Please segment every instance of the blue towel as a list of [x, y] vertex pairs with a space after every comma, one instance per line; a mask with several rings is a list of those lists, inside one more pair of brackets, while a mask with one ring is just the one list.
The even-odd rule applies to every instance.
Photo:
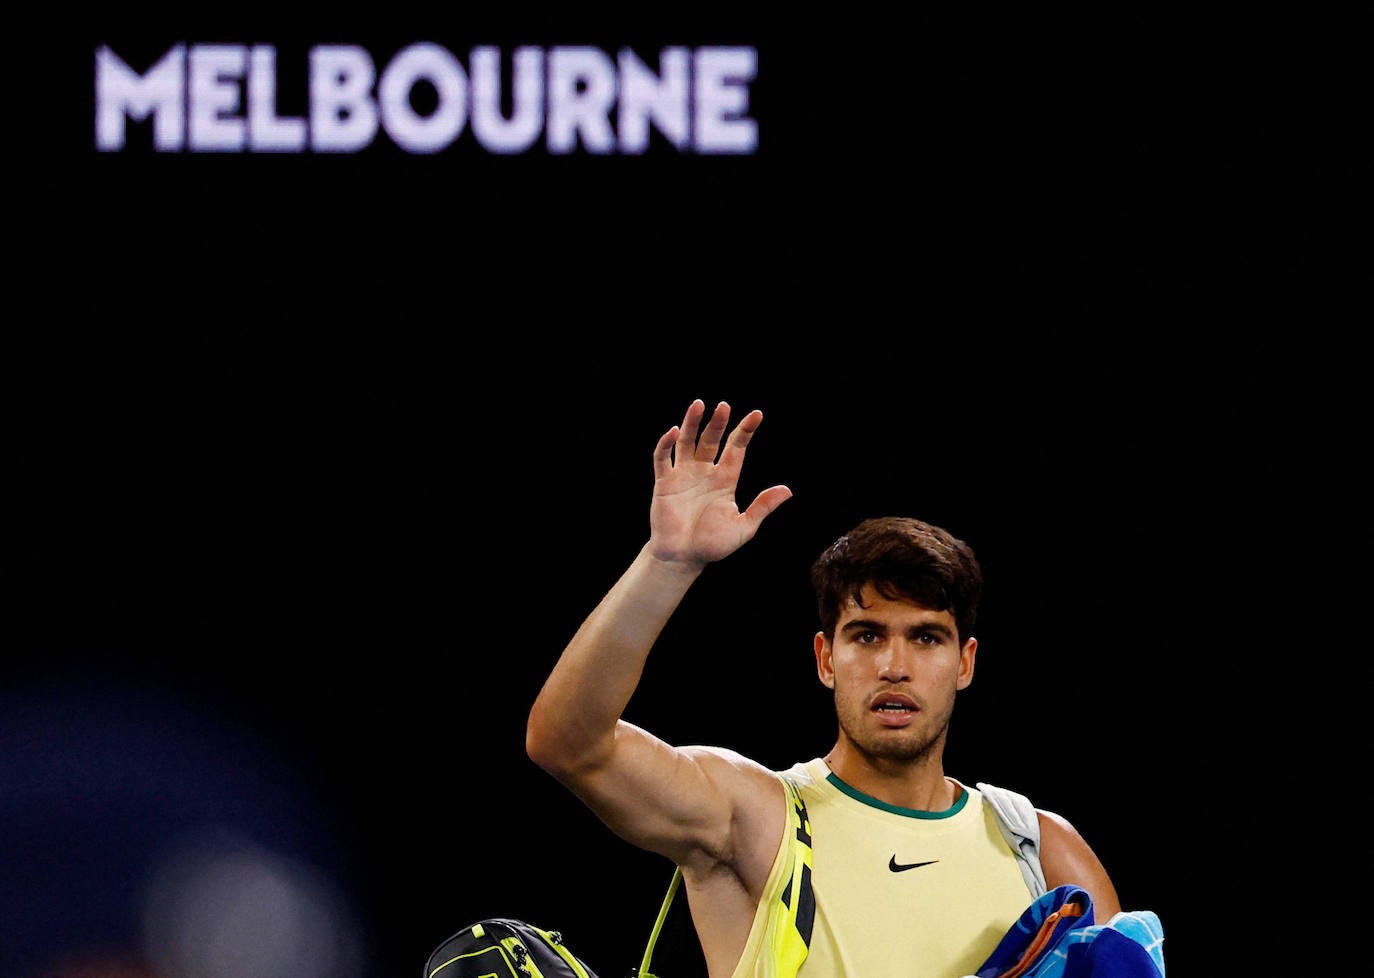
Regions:
[[1012, 973], [1020, 978], [1165, 978], [1162, 924], [1152, 911], [1121, 911], [1105, 924], [1095, 924], [1091, 896], [1081, 888], [1065, 885], [1050, 890], [1031, 904], [976, 973], [966, 978], [1002, 978]]

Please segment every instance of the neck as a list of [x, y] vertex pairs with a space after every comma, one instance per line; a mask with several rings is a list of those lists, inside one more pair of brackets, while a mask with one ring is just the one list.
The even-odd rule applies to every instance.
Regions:
[[937, 756], [924, 756], [910, 760], [872, 756], [842, 742], [837, 744], [824, 759], [832, 772], [849, 786], [888, 805], [921, 811], [942, 811], [952, 806], [961, 794], [961, 789], [944, 775], [941, 759]]

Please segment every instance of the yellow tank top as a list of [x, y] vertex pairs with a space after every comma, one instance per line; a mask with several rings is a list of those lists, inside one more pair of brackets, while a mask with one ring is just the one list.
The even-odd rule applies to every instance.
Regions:
[[944, 812], [922, 812], [890, 806], [860, 793], [832, 776], [823, 759], [817, 758], [782, 772], [789, 799], [789, 824], [778, 849], [746, 946], [731, 978], [956, 978], [974, 973], [1033, 898], [992, 811], [978, 791], [963, 785], [961, 799]]

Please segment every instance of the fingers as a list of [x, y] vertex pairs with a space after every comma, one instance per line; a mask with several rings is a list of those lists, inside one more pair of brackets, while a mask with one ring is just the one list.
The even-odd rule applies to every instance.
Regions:
[[694, 455], [700, 422], [705, 410], [704, 402], [700, 399], [694, 399], [688, 407], [677, 433], [676, 442], [675, 457], [678, 463]]
[[[739, 469], [746, 448], [761, 423], [763, 416], [760, 410], [755, 409], [743, 417], [726, 440], [725, 436], [730, 416], [730, 408], [727, 402], [720, 401], [707, 419], [705, 402], [696, 398], [688, 407], [681, 424], [673, 427], [661, 437], [654, 451], [655, 471], [689, 459], [714, 463], [724, 441], [725, 449], [719, 460], [721, 466]], [[702, 427], [703, 418], [707, 423]]]
[[680, 432], [679, 426], [675, 425], [662, 435], [656, 445], [653, 454], [653, 466], [655, 478], [660, 479], [671, 473], [673, 448], [678, 439]]
[[755, 409], [742, 418], [728, 439], [720, 461], [722, 467], [737, 469], [741, 468], [746, 448], [764, 418], [761, 410]]
[[785, 485], [775, 485], [759, 493], [741, 516], [756, 530], [760, 523], [793, 495], [789, 487]]
[[716, 406], [696, 447], [695, 456], [698, 460], [714, 462], [718, 452], [728, 423], [730, 411], [729, 405], [722, 400]]

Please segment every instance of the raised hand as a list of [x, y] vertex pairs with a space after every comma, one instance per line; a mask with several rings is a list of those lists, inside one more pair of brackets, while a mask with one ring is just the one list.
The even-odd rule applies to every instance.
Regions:
[[651, 532], [650, 549], [658, 559], [703, 565], [723, 558], [751, 539], [764, 519], [793, 494], [786, 485], [775, 485], [760, 492], [742, 512], [734, 500], [746, 449], [762, 421], [762, 411], [754, 410], [745, 415], [726, 438], [730, 409], [726, 401], [719, 402], [702, 428], [706, 405], [699, 398], [690, 404], [681, 424], [673, 426], [659, 439], [653, 454], [655, 483], [650, 515]]

